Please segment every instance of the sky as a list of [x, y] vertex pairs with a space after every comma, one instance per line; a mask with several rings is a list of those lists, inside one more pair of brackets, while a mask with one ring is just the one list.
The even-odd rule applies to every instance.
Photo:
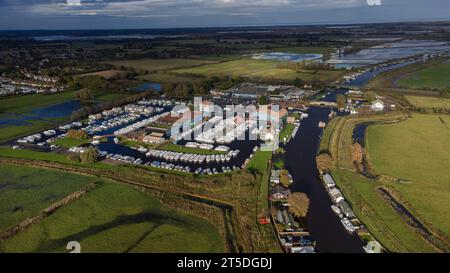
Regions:
[[244, 26], [272, 25], [315, 24], [338, 24], [409, 21], [450, 20], [450, 0], [0, 0], [0, 29], [4, 30], [19, 29], [91, 29], [189, 27]]

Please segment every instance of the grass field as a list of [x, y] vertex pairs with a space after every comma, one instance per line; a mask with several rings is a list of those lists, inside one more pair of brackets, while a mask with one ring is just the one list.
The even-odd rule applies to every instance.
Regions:
[[440, 230], [450, 237], [450, 215], [447, 210], [450, 205], [450, 170], [450, 115], [433, 115], [413, 114], [412, 118], [398, 124], [369, 126], [367, 133], [367, 147], [370, 163], [377, 173], [389, 175], [401, 179], [404, 183], [393, 183], [393, 187], [401, 194], [401, 198], [419, 219], [424, 220]]
[[24, 166], [0, 165], [0, 171], [1, 175], [0, 184], [0, 219], [0, 232], [18, 224], [28, 217], [34, 216], [53, 203], [93, 182], [100, 181], [96, 178], [81, 176], [50, 170], [46, 170], [28, 167]]
[[435, 252], [424, 240], [420, 238], [418, 234], [410, 228], [394, 210], [387, 204], [377, 192], [377, 188], [381, 186], [381, 183], [372, 181], [362, 176], [351, 171], [339, 169], [335, 169], [331, 171], [337, 185], [342, 191], [360, 220], [366, 225], [372, 235], [386, 247], [389, 251], [396, 252]]
[[421, 88], [437, 88], [441, 89], [450, 87], [450, 61], [446, 61], [438, 63], [434, 63], [431, 65], [426, 67], [420, 68], [415, 72], [409, 73], [402, 77], [398, 80], [397, 85], [403, 87], [420, 89]]
[[291, 69], [280, 69], [276, 68], [276, 65], [283, 62], [272, 60], [258, 60], [250, 58], [241, 59], [214, 64], [201, 66], [197, 67], [172, 70], [172, 72], [203, 75], [208, 76], [240, 76], [245, 78], [265, 80], [271, 80], [275, 81], [279, 80], [286, 81], [291, 81], [296, 78], [300, 78], [307, 81], [313, 79], [324, 80], [335, 80], [343, 73], [339, 71], [298, 71]]
[[107, 63], [114, 65], [119, 66], [133, 67], [137, 69], [142, 69], [151, 72], [181, 68], [197, 66], [201, 65], [217, 63], [218, 61], [213, 60], [197, 59], [182, 59], [172, 58], [170, 59], [146, 59], [126, 60], [112, 61]]
[[406, 66], [387, 72], [381, 74], [369, 82], [368, 87], [391, 87], [411, 89], [446, 89], [450, 87], [449, 77], [450, 75], [450, 61], [439, 59], [440, 60], [435, 60], [424, 63], [419, 63]]
[[446, 98], [435, 97], [423, 96], [405, 96], [406, 100], [416, 107], [423, 108], [437, 108], [450, 109], [450, 99]]
[[288, 140], [292, 134], [293, 130], [294, 130], [295, 126], [294, 124], [286, 124], [282, 130], [281, 131], [279, 137], [280, 141], [284, 142], [285, 138]]
[[28, 124], [22, 125], [9, 125], [0, 127], [0, 143], [16, 138], [36, 132], [41, 131], [55, 127], [55, 123], [42, 120], [31, 120], [33, 121], [28, 121]]
[[247, 166], [247, 169], [252, 169], [256, 170], [261, 174], [265, 174], [266, 169], [268, 160], [270, 160], [272, 156], [272, 152], [270, 151], [264, 151], [258, 150], [254, 155], [253, 157]]
[[102, 77], [106, 79], [109, 79], [116, 76], [120, 74], [122, 72], [119, 70], [105, 70], [101, 71], [94, 72], [78, 75], [78, 77], [91, 76], [98, 76]]
[[49, 95], [37, 94], [26, 95], [20, 96], [16, 96], [0, 99], [0, 115], [2, 112], [15, 113], [24, 113], [34, 109], [43, 107], [67, 101], [74, 99], [74, 95], [73, 92], [61, 92], [54, 94]]
[[[63, 92], [49, 95], [37, 94], [26, 95], [20, 96], [16, 96], [0, 99], [0, 118], [11, 119], [16, 119], [15, 114], [25, 114], [34, 109], [40, 108], [68, 101], [74, 99], [74, 94], [71, 92]], [[54, 119], [29, 119], [25, 124], [0, 126], [0, 143], [11, 139], [54, 127], [57, 123], [62, 122], [63, 118], [58, 118]]]
[[149, 82], [164, 83], [171, 83], [175, 84], [193, 82], [201, 81], [201, 78], [199, 78], [184, 76], [175, 73], [157, 72], [155, 73], [150, 73], [146, 75], [143, 75], [139, 76], [139, 79], [145, 81]]
[[81, 245], [82, 252], [185, 252], [224, 252], [224, 244], [218, 231], [210, 224], [204, 220], [196, 217], [192, 217], [163, 206], [159, 201], [139, 191], [120, 185], [112, 183], [103, 183], [80, 199], [57, 211], [46, 219], [0, 244], [0, 251], [5, 252], [67, 252], [66, 245], [69, 241], [78, 241]]
[[64, 137], [53, 142], [53, 144], [55, 144], [65, 148], [70, 148], [75, 146], [79, 146], [90, 142], [92, 140], [86, 139], [75, 139], [67, 137]]

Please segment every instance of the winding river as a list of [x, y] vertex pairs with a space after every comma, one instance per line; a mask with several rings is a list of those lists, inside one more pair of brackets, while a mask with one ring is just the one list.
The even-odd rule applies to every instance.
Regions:
[[[339, 219], [331, 210], [332, 202], [320, 178], [318, 173], [315, 159], [323, 129], [317, 127], [320, 121], [328, 122], [331, 109], [327, 108], [313, 107], [308, 110], [309, 117], [301, 121], [301, 125], [295, 137], [284, 147], [286, 151], [286, 167], [292, 175], [294, 180], [292, 191], [306, 193], [310, 199], [310, 205], [307, 217], [307, 228], [310, 232], [316, 241], [316, 251], [323, 253], [331, 252], [336, 253], [359, 253], [363, 252], [363, 242], [355, 235], [351, 235], [346, 232]], [[371, 79], [380, 73], [400, 67], [411, 63], [412, 62], [397, 64], [376, 69], [362, 74], [348, 84], [355, 86], [363, 86]], [[319, 100], [324, 101], [335, 101], [336, 95], [345, 93], [348, 89], [338, 88], [330, 91]]]

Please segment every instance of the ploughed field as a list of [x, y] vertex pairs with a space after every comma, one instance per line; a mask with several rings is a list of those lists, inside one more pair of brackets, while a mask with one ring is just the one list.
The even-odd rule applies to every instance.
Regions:
[[450, 204], [450, 115], [434, 115], [414, 114], [408, 120], [400, 123], [369, 126], [367, 130], [366, 141], [368, 158], [371, 165], [376, 173], [391, 176], [395, 182], [388, 184], [401, 194], [400, 199], [416, 217], [442, 232], [445, 236], [450, 237], [450, 215], [447, 210]]
[[[220, 235], [213, 225], [202, 219], [178, 212], [163, 205], [156, 199], [146, 194], [132, 188], [111, 182], [102, 181], [95, 189], [57, 211], [40, 222], [35, 224], [4, 241], [0, 242], [0, 252], [67, 252], [67, 243], [71, 241], [78, 241], [81, 245], [81, 252], [224, 252], [224, 244]], [[16, 224], [24, 217], [35, 215], [44, 208], [86, 185], [99, 179], [89, 177], [67, 174], [56, 171], [46, 171], [34, 168], [2, 166], [1, 173], [6, 175], [9, 179], [0, 190], [6, 197], [1, 199], [1, 226]], [[16, 206], [23, 206], [21, 210], [14, 211]], [[16, 213], [20, 213], [23, 217], [17, 217]]]

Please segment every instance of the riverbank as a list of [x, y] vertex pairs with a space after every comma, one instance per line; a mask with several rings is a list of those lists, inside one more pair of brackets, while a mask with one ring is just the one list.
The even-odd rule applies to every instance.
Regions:
[[[379, 115], [368, 117], [346, 117], [338, 118], [327, 127], [324, 134], [327, 138], [322, 139], [320, 151], [321, 170], [332, 174], [337, 186], [341, 189], [345, 197], [350, 203], [357, 216], [370, 232], [388, 251], [401, 252], [413, 252], [434, 251], [438, 250], [430, 246], [429, 240], [422, 239], [419, 231], [414, 226], [410, 226], [403, 216], [393, 209], [391, 202], [380, 193], [385, 189], [392, 190], [392, 186], [399, 187], [407, 187], [406, 185], [398, 186], [398, 183], [394, 183], [374, 170], [370, 160], [367, 155], [368, 146], [367, 139], [364, 143], [364, 134], [360, 144], [356, 144], [362, 152], [360, 156], [354, 153], [354, 141], [359, 139], [355, 134], [359, 124], [363, 124], [365, 129], [369, 124], [379, 123], [390, 124], [380, 126], [397, 126], [404, 123], [406, 115], [399, 113], [387, 115]], [[383, 156], [384, 163], [389, 156], [377, 148], [377, 153]], [[405, 138], [398, 137], [396, 141], [404, 141]], [[380, 138], [376, 138], [378, 143], [383, 143]], [[322, 159], [328, 157], [328, 162]], [[399, 151], [396, 156], [403, 154]], [[373, 128], [372, 124], [367, 128]], [[397, 198], [396, 202], [401, 203]], [[393, 196], [398, 197], [395, 193]]]

